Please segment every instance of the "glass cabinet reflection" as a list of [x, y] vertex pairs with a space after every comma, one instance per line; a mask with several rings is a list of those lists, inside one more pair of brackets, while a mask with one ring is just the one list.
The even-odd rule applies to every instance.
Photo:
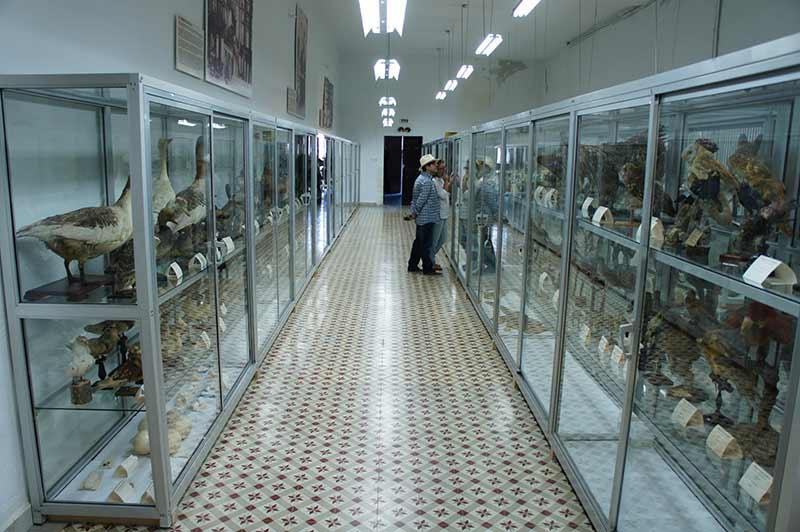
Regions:
[[635, 235], [642, 203], [649, 106], [643, 106], [579, 116], [575, 178], [574, 218], [569, 259], [569, 274], [566, 299], [566, 313], [557, 433], [592, 494], [607, 515], [610, 510], [612, 484], [620, 431], [620, 417], [626, 370], [631, 348], [629, 344], [635, 294], [634, 289], [636, 268], [632, 263], [636, 250]]
[[508, 350], [516, 356], [521, 317], [520, 311], [522, 306], [525, 237], [524, 210], [529, 170], [530, 125], [526, 124], [521, 126], [506, 128], [504, 149], [505, 161], [501, 198], [502, 236], [501, 265], [498, 310], [498, 334]]
[[278, 128], [276, 146], [277, 154], [276, 205], [274, 211], [274, 218], [276, 241], [279, 313], [282, 314], [288, 307], [292, 297], [292, 281], [290, 264], [294, 242], [294, 236], [291, 232], [291, 220], [292, 210], [289, 203], [293, 201], [291, 194], [292, 183], [291, 178], [293, 165], [292, 156], [292, 146], [293, 140], [292, 131]]
[[565, 213], [566, 179], [570, 123], [570, 118], [566, 116], [536, 122], [534, 130], [533, 172], [531, 176], [527, 260], [527, 284], [525, 291], [524, 323], [522, 328], [521, 371], [543, 409], [545, 416], [549, 416], [553, 361], [558, 331], [558, 310], [561, 300], [559, 294]]
[[259, 351], [266, 346], [278, 320], [278, 271], [276, 266], [275, 233], [276, 222], [275, 217], [276, 194], [275, 179], [276, 133], [275, 128], [254, 124], [253, 129], [254, 228], [256, 245], [255, 254], [255, 297], [257, 322], [257, 334]]

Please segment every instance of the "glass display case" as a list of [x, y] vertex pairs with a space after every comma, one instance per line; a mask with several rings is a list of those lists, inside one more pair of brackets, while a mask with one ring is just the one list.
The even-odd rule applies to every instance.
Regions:
[[[769, 532], [800, 529], [800, 517], [794, 503], [800, 490], [800, 412], [800, 370], [793, 360], [798, 347], [799, 290], [797, 282], [798, 197], [800, 186], [800, 35], [530, 111], [528, 121], [518, 115], [479, 126], [460, 136], [471, 139], [472, 164], [462, 156], [459, 166], [468, 168], [454, 187], [452, 214], [458, 220], [449, 257], [455, 271], [466, 271], [462, 283], [598, 531], [622, 530]], [[487, 195], [492, 174], [498, 177], [499, 211], [491, 211]], [[487, 275], [486, 249], [500, 272]], [[527, 169], [517, 153], [531, 151]], [[498, 288], [498, 306], [493, 306], [494, 287]], [[518, 172], [527, 190], [519, 190]]]
[[252, 113], [138, 74], [90, 75], [0, 76], [0, 242], [5, 306], [28, 483], [35, 521], [53, 518], [100, 521], [116, 520], [168, 527], [176, 507], [255, 373], [255, 361], [264, 357], [293, 305], [293, 284], [300, 287], [311, 272], [310, 233], [317, 206], [309, 194], [292, 198], [296, 177], [306, 191], [314, 150], [298, 149], [304, 171], [292, 175], [292, 127], [277, 130], [275, 120], [254, 118]]
[[522, 305], [525, 239], [524, 218], [524, 208], [529, 176], [530, 123], [526, 123], [522, 125], [509, 127], [505, 129], [503, 170], [500, 200], [501, 230], [500, 274], [498, 287], [499, 297], [496, 311], [498, 336], [509, 351], [516, 351], [521, 323], [521, 311]]

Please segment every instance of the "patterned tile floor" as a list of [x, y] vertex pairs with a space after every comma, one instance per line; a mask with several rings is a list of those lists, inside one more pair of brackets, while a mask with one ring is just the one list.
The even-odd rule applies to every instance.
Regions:
[[[548, 445], [478, 317], [451, 272], [437, 278], [405, 272], [414, 226], [402, 220], [402, 211], [395, 208], [361, 208], [307, 291], [178, 508], [175, 531], [438, 530], [593, 530]], [[134, 528], [74, 525], [65, 530], [143, 530]]]

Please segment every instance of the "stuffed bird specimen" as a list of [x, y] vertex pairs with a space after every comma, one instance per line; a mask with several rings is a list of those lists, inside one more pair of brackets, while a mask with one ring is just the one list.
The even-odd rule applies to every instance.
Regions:
[[714, 154], [718, 149], [717, 145], [708, 139], [698, 139], [684, 150], [682, 158], [688, 163], [687, 184], [692, 195], [702, 201], [706, 212], [710, 217], [719, 223], [725, 225], [730, 224], [732, 217], [732, 207], [736, 194], [736, 179], [723, 165], [714, 158]]
[[109, 389], [116, 388], [129, 383], [138, 383], [143, 380], [141, 348], [138, 345], [131, 348], [125, 361], [106, 378], [96, 383], [94, 387], [98, 389]]
[[177, 194], [175, 202], [178, 215], [175, 220], [176, 225], [174, 229], [176, 232], [203, 221], [207, 217], [206, 196], [206, 184], [205, 179], [207, 163], [204, 154], [204, 140], [202, 136], [197, 139], [195, 151], [196, 155], [196, 175], [191, 185]]
[[17, 230], [17, 238], [33, 237], [42, 241], [54, 253], [63, 258], [68, 282], [75, 282], [69, 266], [72, 261], [78, 261], [81, 282], [85, 282], [85, 263], [93, 258], [110, 253], [125, 244], [132, 236], [130, 177], [120, 197], [114, 205], [98, 207], [88, 207], [62, 214], [49, 217]]
[[166, 207], [174, 202], [176, 198], [176, 194], [169, 178], [167, 166], [168, 156], [168, 147], [172, 140], [171, 138], [161, 138], [159, 141], [159, 151], [161, 168], [159, 176], [154, 180], [153, 187], [153, 201], [152, 206], [154, 223], [158, 223], [159, 215]]

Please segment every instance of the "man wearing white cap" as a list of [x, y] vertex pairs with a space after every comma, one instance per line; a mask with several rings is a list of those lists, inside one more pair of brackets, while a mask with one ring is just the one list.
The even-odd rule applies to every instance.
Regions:
[[416, 233], [408, 264], [408, 272], [420, 272], [419, 262], [422, 261], [422, 272], [427, 275], [435, 275], [441, 273], [434, 270], [433, 244], [434, 232], [436, 225], [440, 220], [440, 202], [433, 181], [432, 176], [436, 169], [436, 158], [429, 154], [421, 156], [420, 163], [420, 173], [414, 184], [411, 208], [411, 214], [416, 223]]

